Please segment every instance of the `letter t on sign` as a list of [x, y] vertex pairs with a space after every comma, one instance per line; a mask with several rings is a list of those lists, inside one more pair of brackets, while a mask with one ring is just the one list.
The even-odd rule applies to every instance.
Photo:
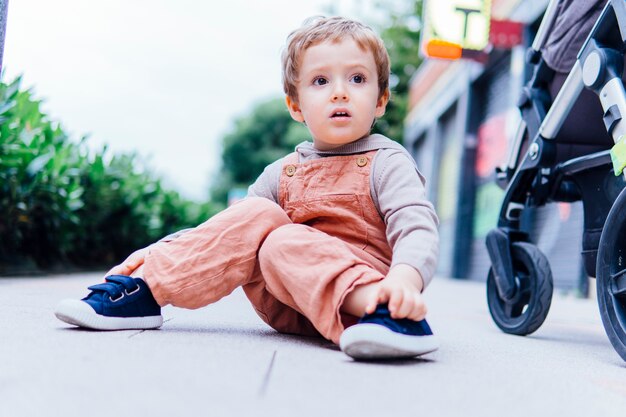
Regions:
[[463, 37], [463, 41], [467, 40], [468, 23], [469, 17], [471, 13], [476, 13], [480, 14], [481, 13], [481, 9], [472, 9], [460, 7], [456, 7], [455, 10], [458, 12], [462, 12], [464, 15]]

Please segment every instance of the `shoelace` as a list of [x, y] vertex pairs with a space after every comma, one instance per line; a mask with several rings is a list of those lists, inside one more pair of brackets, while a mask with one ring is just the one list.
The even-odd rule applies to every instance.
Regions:
[[120, 300], [126, 295], [131, 295], [139, 291], [140, 287], [135, 280], [136, 279], [127, 276], [119, 275], [113, 275], [105, 278], [106, 282], [88, 287], [92, 292], [89, 296], [103, 293], [108, 295], [110, 300], [114, 302]]

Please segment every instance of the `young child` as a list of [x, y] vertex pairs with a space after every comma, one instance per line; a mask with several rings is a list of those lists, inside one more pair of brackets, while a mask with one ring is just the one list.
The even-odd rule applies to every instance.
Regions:
[[159, 328], [162, 323], [160, 307], [168, 304], [193, 309], [212, 304], [241, 286], [261, 319], [279, 332], [306, 335], [320, 335], [340, 345], [342, 351], [356, 359], [400, 358], [417, 356], [437, 349], [438, 345], [425, 319], [426, 309], [421, 293], [433, 277], [438, 251], [438, 220], [431, 204], [425, 198], [424, 181], [407, 150], [382, 135], [369, 135], [376, 118], [383, 116], [389, 97], [389, 57], [381, 39], [368, 27], [354, 21], [336, 17], [311, 19], [288, 37], [282, 60], [286, 103], [292, 118], [306, 125], [314, 141], [298, 145], [295, 152], [269, 165], [249, 189], [247, 197], [200, 225], [138, 251], [109, 272], [105, 282], [88, 288], [93, 292], [81, 300], [64, 300], [57, 306], [56, 317], [70, 324], [100, 330]]

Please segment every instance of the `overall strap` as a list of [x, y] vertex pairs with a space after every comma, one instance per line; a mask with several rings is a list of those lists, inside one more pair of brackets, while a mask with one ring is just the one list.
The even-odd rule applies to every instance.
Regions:
[[299, 156], [297, 152], [292, 152], [284, 157], [283, 160], [283, 167], [290, 164], [298, 164], [299, 162]]

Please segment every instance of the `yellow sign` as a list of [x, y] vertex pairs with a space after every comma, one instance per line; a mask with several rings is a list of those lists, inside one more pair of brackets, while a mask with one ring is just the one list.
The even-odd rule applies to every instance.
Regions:
[[436, 40], [457, 44], [464, 49], [477, 50], [483, 50], [489, 42], [489, 34], [491, 10], [491, 0], [428, 0], [425, 5], [424, 16], [424, 25], [422, 45], [426, 45], [429, 41]]

